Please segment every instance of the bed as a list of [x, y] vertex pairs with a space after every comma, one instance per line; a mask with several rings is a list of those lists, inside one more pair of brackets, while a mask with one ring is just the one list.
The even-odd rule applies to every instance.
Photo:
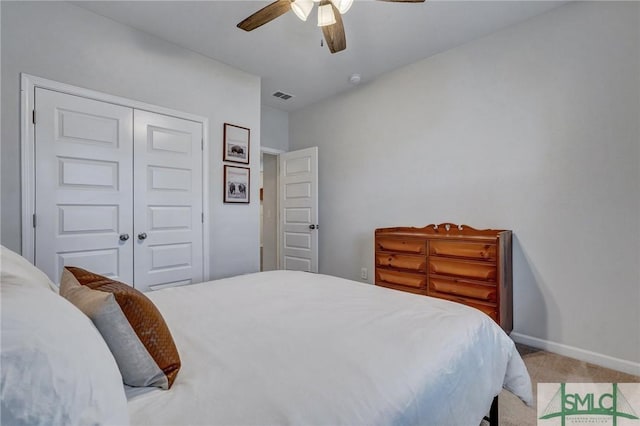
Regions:
[[[477, 425], [489, 410], [495, 396], [505, 387], [530, 405], [532, 398], [530, 380], [523, 362], [509, 337], [486, 315], [472, 308], [442, 300], [414, 295], [325, 275], [288, 271], [275, 271], [246, 275], [182, 287], [170, 288], [146, 294], [161, 313], [173, 336], [183, 364], [170, 390], [148, 387], [122, 387], [113, 408], [104, 406], [93, 409], [90, 415], [100, 412], [108, 416], [97, 423], [118, 425], [127, 420], [135, 425]], [[23, 400], [34, 397], [18, 380], [7, 378], [6, 370], [25, 361], [12, 351], [15, 342], [6, 349], [3, 343], [2, 400], [3, 420], [27, 418], [24, 412], [37, 408]], [[2, 282], [3, 335], [17, 324], [9, 315], [20, 316], [25, 309], [15, 309], [16, 304], [27, 303], [35, 291], [29, 288], [29, 297], [15, 298], [19, 290]], [[54, 304], [54, 296], [43, 296], [46, 307]], [[126, 413], [115, 414], [125, 397]], [[46, 414], [32, 413], [32, 419], [47, 419]], [[109, 385], [113, 389], [118, 382], [109, 376]], [[15, 412], [11, 418], [5, 416], [5, 409]], [[22, 401], [20, 409], [15, 408], [16, 401]], [[99, 388], [92, 385], [90, 394]]]

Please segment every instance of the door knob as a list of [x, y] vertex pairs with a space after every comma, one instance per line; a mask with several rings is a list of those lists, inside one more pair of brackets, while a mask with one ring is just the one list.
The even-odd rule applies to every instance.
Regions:
[[316, 225], [312, 224], [310, 226], [309, 224], [309, 229], [313, 230], [316, 229]]
[[119, 237], [119, 240], [125, 242], [123, 241], [127, 241], [130, 238], [128, 233], [127, 235], [125, 232], [125, 234], [121, 234]]
[[147, 234], [143, 232], [138, 234], [138, 239], [141, 240], [145, 240], [147, 238]]

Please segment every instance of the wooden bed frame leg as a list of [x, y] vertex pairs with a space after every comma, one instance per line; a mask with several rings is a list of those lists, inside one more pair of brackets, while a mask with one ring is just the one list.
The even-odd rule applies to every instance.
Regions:
[[490, 409], [489, 418], [489, 422], [490, 426], [499, 426], [499, 409], [498, 396], [495, 396]]

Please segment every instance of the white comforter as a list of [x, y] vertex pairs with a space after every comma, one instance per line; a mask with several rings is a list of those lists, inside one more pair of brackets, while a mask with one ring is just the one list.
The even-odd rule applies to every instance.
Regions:
[[527, 402], [531, 401], [531, 384], [525, 367], [510, 338], [483, 313], [459, 304], [382, 288], [328, 276], [286, 270], [248, 275], [183, 287], [167, 289], [147, 294], [162, 313], [171, 330], [182, 359], [182, 368], [172, 388], [168, 391], [156, 390], [130, 398], [129, 405], [132, 424], [173, 425], [478, 425], [503, 385]]

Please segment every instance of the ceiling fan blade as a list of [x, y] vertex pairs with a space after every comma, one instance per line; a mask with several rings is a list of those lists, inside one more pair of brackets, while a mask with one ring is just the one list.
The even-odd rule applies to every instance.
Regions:
[[346, 49], [346, 40], [343, 23], [340, 12], [338, 10], [329, 0], [322, 0], [320, 5], [331, 4], [335, 16], [336, 22], [330, 25], [321, 27], [328, 47], [331, 53], [335, 53]]
[[275, 2], [271, 3], [248, 17], [238, 24], [237, 27], [246, 31], [251, 31], [277, 18], [290, 10], [291, 10], [291, 0], [276, 0]]

